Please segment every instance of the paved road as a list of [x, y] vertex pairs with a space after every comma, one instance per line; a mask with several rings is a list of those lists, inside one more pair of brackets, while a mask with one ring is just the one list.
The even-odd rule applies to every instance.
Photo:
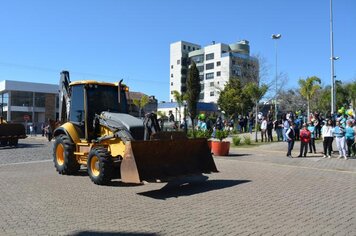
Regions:
[[352, 235], [356, 235], [356, 160], [324, 159], [317, 155], [308, 158], [292, 159], [285, 158], [285, 143], [275, 143], [252, 148], [234, 148], [230, 157], [215, 157], [219, 173], [209, 175], [209, 180], [197, 179], [196, 183], [170, 186], [163, 183], [153, 183], [137, 186], [125, 186], [118, 180], [114, 180], [111, 186], [97, 186], [92, 183], [84, 171], [77, 176], [61, 176], [56, 173], [50, 159], [51, 143], [37, 137], [22, 140], [18, 149], [0, 149], [0, 235], [159, 235]]

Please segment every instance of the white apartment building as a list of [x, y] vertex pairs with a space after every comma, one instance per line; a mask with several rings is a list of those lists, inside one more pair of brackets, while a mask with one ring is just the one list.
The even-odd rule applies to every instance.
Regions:
[[189, 65], [193, 61], [195, 62], [200, 74], [201, 87], [200, 102], [211, 103], [216, 103], [218, 99], [220, 90], [224, 88], [230, 77], [235, 77], [241, 80], [242, 84], [248, 81], [258, 81], [258, 60], [250, 55], [249, 41], [243, 40], [237, 43], [228, 45], [229, 44], [217, 43], [213, 42], [212, 44], [203, 48], [199, 45], [183, 41], [175, 42], [170, 45], [170, 102], [174, 102], [173, 90], [175, 90], [181, 93], [186, 92], [186, 83]]

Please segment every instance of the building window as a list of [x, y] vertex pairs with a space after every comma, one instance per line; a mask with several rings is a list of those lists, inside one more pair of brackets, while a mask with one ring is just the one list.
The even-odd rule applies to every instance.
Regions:
[[213, 79], [214, 77], [214, 73], [207, 73], [206, 76], [207, 81], [209, 79]]
[[214, 69], [214, 63], [208, 63], [210, 64], [206, 64], [206, 70]]
[[220, 66], [221, 65], [221, 61], [217, 61], [216, 64], [216, 66]]
[[204, 80], [204, 75], [199, 75], [199, 80], [202, 81]]
[[204, 89], [204, 84], [200, 84], [200, 90], [203, 91]]
[[210, 87], [213, 87], [214, 86], [214, 82], [210, 82]]
[[180, 60], [177, 60], [177, 65], [181, 64], [180, 63]]
[[199, 72], [203, 72], [204, 70], [204, 66], [197, 66], [197, 68]]
[[186, 49], [186, 45], [183, 45], [183, 49], [185, 50]]
[[173, 65], [171, 65], [171, 69], [173, 69]]
[[214, 91], [211, 91], [210, 94], [210, 96], [214, 96]]
[[210, 60], [214, 59], [214, 53], [209, 53], [211, 54], [206, 54], [206, 60]]
[[30, 107], [33, 106], [33, 92], [16, 91], [12, 91], [11, 94], [11, 105], [16, 106]]
[[219, 70], [217, 73], [217, 77], [220, 77], [221, 76], [221, 72]]
[[171, 82], [171, 86], [173, 86], [173, 82]]
[[204, 99], [204, 93], [200, 93], [199, 95], [199, 99], [202, 100]]
[[195, 47], [193, 47], [193, 52], [195, 49]]
[[173, 78], [173, 74], [171, 74], [171, 78]]
[[196, 55], [198, 56], [194, 56], [190, 58], [190, 59], [196, 63], [200, 63], [204, 62], [204, 55]]
[[173, 91], [171, 91], [171, 95], [173, 95]]
[[188, 45], [188, 51], [192, 50], [191, 49], [190, 45], [189, 47]]

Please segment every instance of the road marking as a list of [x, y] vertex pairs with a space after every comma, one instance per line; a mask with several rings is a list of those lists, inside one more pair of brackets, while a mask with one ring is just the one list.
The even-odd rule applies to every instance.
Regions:
[[5, 166], [17, 165], [28, 164], [32, 164], [41, 163], [50, 162], [52, 161], [51, 159], [49, 160], [33, 161], [24, 162], [10, 163], [4, 164], [0, 164], [0, 167]]

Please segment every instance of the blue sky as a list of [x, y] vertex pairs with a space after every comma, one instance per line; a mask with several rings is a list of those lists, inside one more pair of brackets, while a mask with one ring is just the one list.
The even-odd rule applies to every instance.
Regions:
[[[297, 79], [316, 75], [321, 78], [324, 86], [330, 84], [330, 29], [330, 0], [300, 0], [296, 1], [278, 0], [265, 1], [259, 0], [204, 1], [172, 0], [96, 0], [71, 0], [54, 1], [36, 0], [28, 1], [13, 0], [0, 2], [0, 80], [15, 80], [58, 84], [60, 70], [70, 70], [72, 81], [86, 79], [105, 81], [119, 81], [122, 77], [131, 90], [157, 96], [160, 101], [169, 99], [169, 47], [170, 43], [182, 40], [206, 46], [213, 41], [230, 44], [243, 39], [249, 40], [250, 44], [251, 54], [258, 55], [265, 59], [264, 66], [270, 70], [266, 79], [272, 80], [275, 75], [275, 46], [270, 34], [281, 33], [282, 37], [278, 42], [278, 71], [286, 74], [288, 79], [285, 84], [285, 88], [297, 88]], [[334, 24], [334, 38], [335, 56], [341, 56], [335, 63], [335, 73], [338, 79], [347, 82], [356, 80], [356, 0], [333, 0]]]

